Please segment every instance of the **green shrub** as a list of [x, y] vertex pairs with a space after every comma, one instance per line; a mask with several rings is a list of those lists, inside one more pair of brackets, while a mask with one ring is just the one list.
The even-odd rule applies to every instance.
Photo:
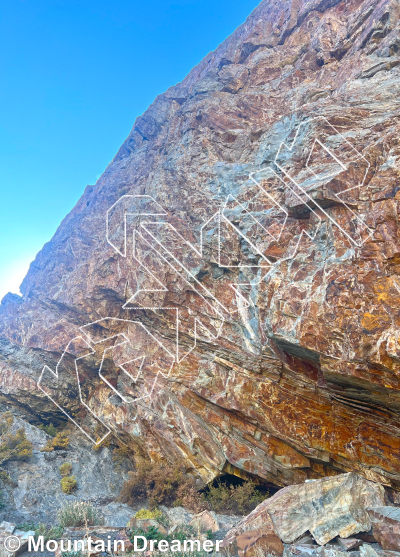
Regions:
[[3, 493], [0, 489], [0, 509], [5, 507], [5, 503], [3, 497]]
[[72, 471], [72, 464], [67, 462], [65, 462], [59, 467], [59, 471], [61, 475], [61, 476], [65, 477], [66, 476], [70, 476], [70, 475]]
[[143, 508], [136, 512], [135, 517], [135, 518], [140, 519], [154, 519], [161, 518], [163, 514], [161, 510], [157, 509], [152, 510], [146, 509]]
[[58, 520], [61, 526], [66, 527], [77, 527], [86, 525], [91, 526], [99, 524], [99, 517], [97, 512], [93, 505], [89, 502], [72, 502], [64, 505], [60, 510], [57, 515]]
[[256, 488], [255, 484], [251, 481], [247, 481], [241, 485], [235, 486], [231, 485], [227, 486], [219, 482], [217, 486], [209, 485], [208, 491], [205, 495], [206, 500], [208, 501], [212, 510], [216, 512], [220, 512], [226, 514], [239, 514], [244, 515], [250, 512], [268, 496], [268, 494], [261, 494]]
[[159, 531], [158, 527], [153, 526], [149, 526], [146, 530], [140, 529], [142, 528], [132, 529], [130, 532], [129, 536], [133, 544], [134, 536], [143, 536], [148, 540], [152, 539], [158, 541], [162, 540], [163, 539], [167, 539], [167, 535], [163, 534]]
[[59, 539], [62, 535], [64, 529], [60, 526], [55, 526], [49, 527], [42, 523], [36, 524], [33, 522], [24, 522], [16, 527], [18, 530], [27, 531], [35, 531], [35, 538], [37, 539], [38, 537], [43, 535], [45, 542], [51, 539]]
[[34, 530], [38, 527], [32, 522], [26, 522], [26, 521], [21, 524], [17, 526], [18, 531], [19, 530], [26, 531]]
[[47, 426], [42, 424], [38, 426], [39, 429], [45, 432], [52, 437], [55, 437], [57, 434], [57, 430], [55, 426], [51, 423], [48, 425]]
[[55, 540], [61, 538], [63, 531], [63, 526], [55, 526], [49, 527], [42, 523], [34, 528], [35, 532], [35, 536], [36, 540], [39, 536], [44, 536], [44, 540], [45, 544], [48, 540]]
[[4, 483], [13, 484], [12, 480], [8, 472], [4, 470], [0, 469], [0, 480], [4, 482]]
[[213, 531], [210, 529], [206, 531], [206, 536], [207, 540], [213, 540], [215, 539], [215, 535]]
[[77, 489], [77, 481], [75, 477], [76, 476], [66, 476], [61, 479], [61, 487], [63, 492], [67, 494], [71, 494], [73, 490]]

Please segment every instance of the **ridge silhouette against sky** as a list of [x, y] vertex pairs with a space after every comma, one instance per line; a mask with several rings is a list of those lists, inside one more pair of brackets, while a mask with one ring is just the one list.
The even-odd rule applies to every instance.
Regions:
[[9, 291], [18, 293], [20, 284], [36, 254], [52, 236], [63, 218], [73, 207], [88, 184], [94, 184], [109, 163], [128, 134], [137, 116], [143, 113], [156, 96], [183, 79], [195, 65], [238, 27], [258, 4], [257, 0], [156, 0], [145, 2], [122, 0], [115, 4], [104, 0], [3, 0], [0, 6], [0, 47], [3, 55], [0, 61], [2, 84], [0, 91], [0, 188], [2, 196], [0, 207], [0, 300]]

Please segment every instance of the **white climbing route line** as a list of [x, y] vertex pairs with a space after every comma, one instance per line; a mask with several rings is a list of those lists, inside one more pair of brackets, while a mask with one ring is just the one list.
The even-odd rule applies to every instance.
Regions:
[[[270, 270], [283, 261], [295, 258], [304, 235], [314, 242], [324, 219], [338, 228], [353, 247], [360, 248], [375, 233], [348, 199], [349, 195], [364, 187], [370, 164], [348, 139], [323, 116], [317, 116], [300, 123], [292, 141], [281, 142], [272, 165], [249, 173], [249, 179], [255, 189], [255, 195], [244, 202], [231, 194], [226, 197], [218, 210], [200, 226], [198, 242], [189, 242], [169, 220], [168, 212], [150, 195], [123, 194], [106, 212], [106, 241], [120, 257], [130, 258], [137, 271], [143, 271], [138, 287], [120, 309], [174, 314], [175, 331], [174, 340], [161, 338], [158, 331], [153, 333], [140, 320], [106, 317], [80, 327], [81, 335], [68, 343], [54, 371], [45, 364], [38, 381], [38, 386], [61, 411], [95, 444], [104, 440], [112, 430], [83, 399], [79, 364], [94, 356], [97, 346], [103, 349], [98, 376], [123, 402], [149, 408], [160, 379], [170, 378], [172, 370], [195, 350], [200, 339], [214, 343], [221, 335], [225, 321], [241, 314], [253, 304], [241, 293], [241, 288], [257, 286]], [[107, 430], [101, 439], [94, 439], [56, 400], [51, 391], [52, 387], [44, 387], [44, 379], [60, 380], [60, 367], [73, 352], [70, 348], [82, 342], [86, 353], [73, 359], [80, 403]], [[206, 242], [216, 235], [217, 259], [219, 268], [236, 269], [241, 272], [248, 270], [255, 278], [229, 284], [232, 298], [219, 299], [191, 269], [200, 269], [204, 259]], [[298, 235], [286, 245], [282, 235], [287, 228], [293, 203], [314, 216], [311, 229], [302, 228]], [[167, 270], [192, 301], [195, 307], [181, 307], [177, 305], [159, 303], [170, 291], [163, 278]], [[127, 395], [119, 385], [107, 378], [106, 363], [111, 361], [140, 392], [138, 396]], [[349, 217], [339, 222], [332, 215], [324, 200], [326, 184], [333, 184], [328, 193], [337, 205], [346, 210]], [[314, 133], [308, 152], [303, 153], [301, 139], [310, 126], [322, 126], [324, 132]], [[337, 176], [350, 182], [361, 175], [357, 184], [337, 192], [334, 181]], [[287, 250], [282, 256], [269, 256], [267, 252], [268, 240]], [[269, 176], [278, 186], [275, 196], [262, 185], [262, 176]], [[241, 259], [234, 259], [229, 242], [232, 232], [237, 238]], [[297, 172], [288, 164], [295, 157], [303, 156], [304, 163]], [[253, 236], [247, 234], [239, 222], [248, 219]], [[133, 339], [132, 330], [144, 339], [141, 344]], [[206, 309], [199, 316], [197, 311], [202, 303]], [[243, 244], [250, 254], [246, 263]], [[182, 346], [188, 343], [188, 338], [192, 344], [182, 352]], [[183, 328], [184, 318], [193, 325]], [[99, 330], [105, 333], [105, 338], [97, 338]], [[251, 206], [259, 206], [257, 211], [252, 211]], [[146, 277], [153, 283], [146, 285]], [[132, 231], [127, 233], [131, 223]]]

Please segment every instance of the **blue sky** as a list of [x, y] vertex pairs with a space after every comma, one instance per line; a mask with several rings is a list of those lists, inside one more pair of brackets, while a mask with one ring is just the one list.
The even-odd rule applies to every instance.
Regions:
[[259, 2], [255, 0], [169, 0], [136, 1], [72, 0], [2, 0], [0, 4], [0, 74], [0, 188], [2, 200], [0, 204], [0, 300], [9, 291], [18, 293], [20, 284], [37, 252], [51, 238], [62, 219], [73, 207], [87, 185], [95, 183], [113, 157], [128, 134], [136, 117], [144, 112], [155, 96], [181, 80], [209, 51], [213, 50], [242, 23]]

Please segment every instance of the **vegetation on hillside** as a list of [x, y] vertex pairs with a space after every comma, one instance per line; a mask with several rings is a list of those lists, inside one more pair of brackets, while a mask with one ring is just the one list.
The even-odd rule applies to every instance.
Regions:
[[68, 462], [64, 462], [59, 468], [59, 471], [62, 477], [70, 476], [72, 471], [72, 464]]
[[150, 510], [162, 504], [168, 506], [183, 506], [195, 512], [200, 512], [210, 507], [208, 503], [199, 496], [194, 478], [186, 475], [182, 469], [178, 464], [165, 462], [157, 463], [146, 461], [142, 459], [137, 459], [137, 466], [135, 472], [130, 472], [130, 477], [125, 483], [119, 498], [120, 502], [133, 505], [137, 501], [148, 500]]
[[50, 452], [54, 450], [58, 450], [67, 449], [70, 441], [69, 437], [65, 433], [58, 431], [54, 438], [47, 440], [47, 444], [41, 450], [41, 452]]
[[54, 437], [57, 435], [58, 431], [56, 427], [51, 423], [48, 425], [39, 424], [38, 428], [46, 433], [52, 437]]
[[198, 513], [204, 510], [212, 510], [216, 512], [227, 514], [247, 514], [269, 495], [260, 493], [253, 482], [249, 481], [237, 486], [230, 485], [228, 486], [220, 482], [216, 486], [210, 485], [203, 493], [199, 492], [195, 478], [186, 474], [179, 464], [164, 462], [154, 463], [141, 459], [137, 459], [136, 471], [130, 473], [129, 479], [125, 482], [119, 498], [120, 502], [132, 505], [137, 502], [147, 500], [150, 509], [155, 509], [158, 505], [175, 506], [182, 506], [193, 512]]
[[140, 519], [157, 519], [162, 517], [163, 515], [162, 511], [158, 509], [154, 509], [152, 510], [143, 508], [136, 512], [135, 517], [135, 518]]
[[66, 476], [62, 478], [60, 482], [62, 491], [67, 494], [71, 494], [77, 487], [77, 481], [75, 477], [76, 476]]
[[205, 494], [205, 498], [208, 502], [212, 510], [218, 513], [227, 514], [244, 515], [250, 512], [269, 495], [265, 494], [257, 490], [255, 485], [252, 481], [248, 481], [240, 485], [226, 485], [220, 482], [216, 486], [210, 485], [207, 492]]
[[2, 465], [9, 461], [18, 460], [24, 460], [32, 455], [32, 444], [26, 437], [25, 428], [20, 428], [13, 433], [14, 416], [9, 412], [5, 412], [0, 415], [0, 478], [7, 481], [8, 475], [2, 468]]
[[96, 508], [89, 502], [81, 502], [68, 502], [61, 508], [57, 515], [60, 526], [65, 527], [92, 526], [99, 524], [99, 518]]

